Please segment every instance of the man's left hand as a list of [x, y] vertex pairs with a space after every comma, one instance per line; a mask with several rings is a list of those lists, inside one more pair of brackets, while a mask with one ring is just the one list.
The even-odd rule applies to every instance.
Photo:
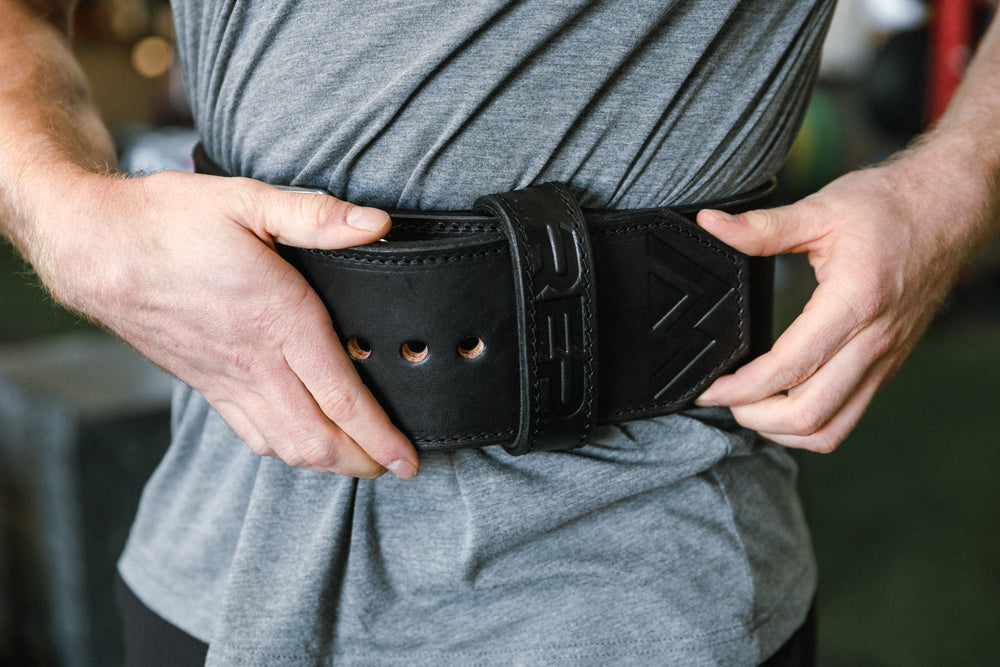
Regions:
[[796, 204], [773, 209], [752, 211], [735, 216], [708, 210], [699, 213], [698, 224], [731, 246], [753, 256], [805, 252], [819, 283], [802, 312], [776, 341], [772, 350], [731, 374], [718, 379], [696, 402], [700, 405], [728, 405], [738, 422], [785, 446], [827, 452], [836, 448], [854, 427], [877, 390], [893, 376], [929, 324], [985, 227], [982, 210], [970, 210], [970, 202], [983, 201], [982, 192], [972, 192], [976, 184], [958, 174], [942, 173], [930, 147], [876, 168], [850, 173]]

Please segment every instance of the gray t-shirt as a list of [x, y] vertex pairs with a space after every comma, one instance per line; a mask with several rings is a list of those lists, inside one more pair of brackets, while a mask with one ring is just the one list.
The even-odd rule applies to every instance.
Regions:
[[[175, 394], [172, 447], [148, 485], [119, 568], [124, 579], [150, 608], [210, 645], [209, 664], [754, 664], [774, 651], [803, 620], [815, 589], [815, 567], [795, 491], [795, 467], [783, 450], [734, 425], [726, 410], [704, 410], [599, 429], [593, 444], [578, 450], [512, 458], [497, 447], [423, 455], [417, 479], [361, 481], [303, 470], [253, 455], [200, 396], [180, 384]], [[587, 205], [636, 207], [696, 201], [733, 193], [760, 183], [777, 170], [798, 126], [810, 93], [833, 0], [500, 1], [263, 2], [174, 0], [179, 44], [195, 118], [210, 154], [230, 172], [271, 182], [321, 186], [354, 202], [397, 208], [468, 208], [477, 196], [548, 180], [567, 181]]]

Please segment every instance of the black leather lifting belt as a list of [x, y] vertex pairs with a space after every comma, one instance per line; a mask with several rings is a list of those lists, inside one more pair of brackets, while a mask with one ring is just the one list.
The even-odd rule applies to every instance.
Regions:
[[[343, 250], [313, 250], [278, 246], [279, 253], [302, 273], [328, 307], [334, 326], [363, 379], [395, 424], [422, 450], [502, 444], [512, 454], [583, 446], [594, 425], [667, 414], [687, 406], [716, 378], [770, 347], [773, 265], [769, 258], [748, 258], [700, 229], [692, 220], [700, 208], [719, 208], [735, 213], [762, 205], [774, 190], [772, 183], [730, 200], [687, 206], [633, 210], [581, 210], [565, 185], [551, 183], [479, 198], [467, 212], [390, 212], [394, 226], [385, 241]], [[203, 173], [225, 174], [201, 150], [195, 160]]]

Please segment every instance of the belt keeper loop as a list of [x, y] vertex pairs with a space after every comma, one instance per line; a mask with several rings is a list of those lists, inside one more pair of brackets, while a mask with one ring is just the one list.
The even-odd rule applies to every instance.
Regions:
[[509, 244], [516, 292], [520, 387], [518, 435], [505, 449], [516, 456], [533, 451], [567, 449], [584, 445], [597, 420], [597, 344], [595, 270], [589, 235], [583, 213], [565, 186], [554, 182], [510, 192], [485, 196], [476, 201], [475, 208], [495, 216], [500, 223]]

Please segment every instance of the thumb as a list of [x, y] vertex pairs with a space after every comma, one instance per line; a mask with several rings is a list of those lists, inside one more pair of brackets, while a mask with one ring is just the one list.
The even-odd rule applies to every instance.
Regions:
[[727, 244], [746, 254], [754, 256], [767, 256], [790, 252], [800, 252], [808, 242], [813, 240], [814, 236], [805, 216], [797, 203], [789, 206], [766, 209], [753, 210], [734, 215], [717, 210], [705, 209], [699, 212], [697, 218], [698, 225]]
[[296, 247], [326, 249], [338, 249], [370, 243], [384, 236], [390, 229], [390, 217], [386, 212], [376, 208], [358, 206], [318, 191], [281, 189], [251, 180], [247, 185], [254, 190], [253, 196], [240, 198], [251, 205], [244, 212], [244, 219], [261, 238]]

